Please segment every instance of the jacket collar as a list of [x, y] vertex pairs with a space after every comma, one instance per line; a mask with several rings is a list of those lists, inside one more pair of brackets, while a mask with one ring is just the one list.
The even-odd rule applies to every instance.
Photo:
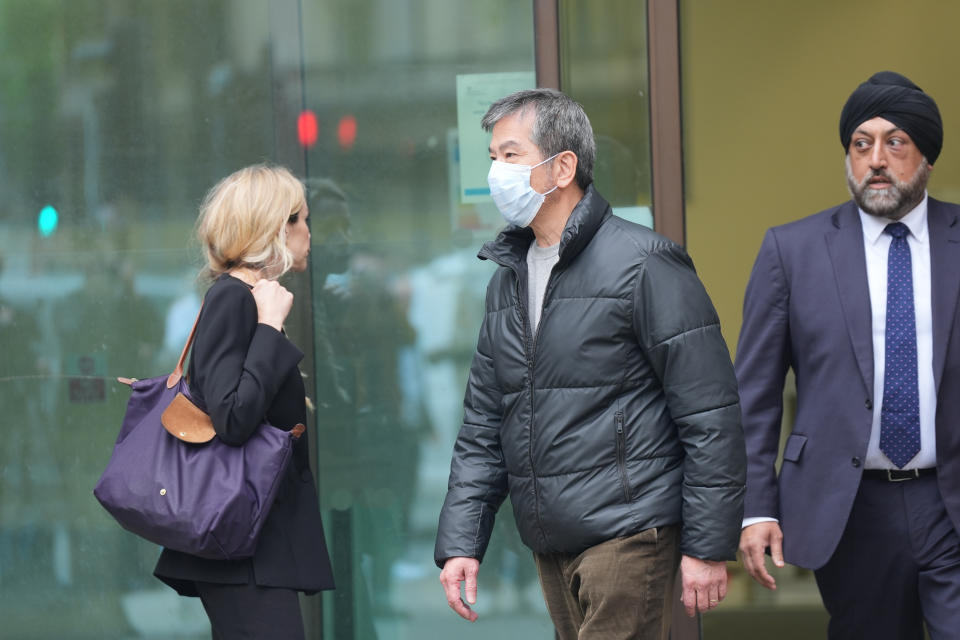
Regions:
[[825, 235], [826, 242], [834, 272], [835, 281], [840, 295], [840, 303], [849, 338], [855, 353], [867, 397], [873, 397], [873, 359], [872, 322], [862, 225], [856, 204], [851, 200], [838, 207], [831, 217], [831, 224]]
[[[831, 216], [832, 228], [827, 231], [826, 237], [849, 337], [858, 361], [866, 392], [872, 396], [873, 383], [872, 315], [867, 284], [863, 228], [856, 204], [851, 200], [840, 206]], [[928, 196], [927, 205], [927, 222], [930, 247], [933, 338], [935, 346], [947, 344], [953, 327], [953, 317], [960, 294], [960, 222], [955, 208]], [[935, 348], [933, 362], [935, 385], [938, 391], [945, 363], [946, 349]]]
[[[571, 262], [589, 243], [605, 220], [612, 215], [610, 205], [595, 189], [592, 182], [585, 191], [583, 197], [574, 208], [562, 232], [559, 250], [558, 268], [562, 268]], [[495, 240], [485, 243], [477, 256], [482, 260], [491, 260], [502, 266], [516, 269], [525, 262], [529, 247], [534, 238], [534, 233], [529, 227], [525, 228], [510, 225], [501, 232]]]

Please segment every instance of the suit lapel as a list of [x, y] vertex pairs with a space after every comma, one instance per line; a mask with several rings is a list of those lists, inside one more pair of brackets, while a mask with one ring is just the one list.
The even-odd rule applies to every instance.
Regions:
[[848, 335], [869, 397], [873, 396], [873, 360], [872, 321], [862, 227], [856, 206], [851, 201], [840, 206], [833, 216], [833, 226], [826, 234], [826, 241], [832, 264]]
[[960, 287], [960, 225], [955, 211], [936, 200], [928, 198], [928, 221], [930, 248], [931, 270], [932, 327], [933, 335], [933, 369], [935, 388], [938, 394], [946, 357], [947, 345], [951, 336]]

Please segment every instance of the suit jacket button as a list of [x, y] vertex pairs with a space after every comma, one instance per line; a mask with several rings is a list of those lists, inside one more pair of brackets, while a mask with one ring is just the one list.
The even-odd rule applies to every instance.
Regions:
[[872, 410], [872, 403], [870, 399], [868, 398], [865, 402], [865, 408], [868, 410]]
[[861, 459], [858, 457], [853, 457], [851, 461], [852, 466], [858, 469], [861, 465]]

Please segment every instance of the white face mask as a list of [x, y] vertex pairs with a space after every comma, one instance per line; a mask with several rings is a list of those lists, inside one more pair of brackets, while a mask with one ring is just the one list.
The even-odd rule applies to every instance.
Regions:
[[546, 195], [554, 191], [557, 186], [542, 194], [535, 191], [530, 183], [532, 169], [545, 163], [556, 157], [559, 153], [535, 165], [514, 164], [493, 160], [488, 175], [488, 182], [493, 200], [504, 218], [508, 223], [521, 227], [526, 227], [532, 222], [543, 203]]

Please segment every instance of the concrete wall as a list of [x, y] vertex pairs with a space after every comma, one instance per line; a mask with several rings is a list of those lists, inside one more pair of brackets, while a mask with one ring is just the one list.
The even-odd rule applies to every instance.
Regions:
[[960, 3], [932, 0], [861, 0], [788, 2], [783, 0], [681, 0], [680, 5], [687, 246], [718, 309], [728, 343], [734, 351], [741, 322], [742, 296], [764, 232], [768, 227], [806, 216], [848, 199], [838, 127], [840, 110], [852, 90], [876, 71], [891, 69], [909, 77], [937, 101], [945, 124], [944, 148], [931, 177], [929, 192], [938, 198], [960, 202], [960, 113]]

